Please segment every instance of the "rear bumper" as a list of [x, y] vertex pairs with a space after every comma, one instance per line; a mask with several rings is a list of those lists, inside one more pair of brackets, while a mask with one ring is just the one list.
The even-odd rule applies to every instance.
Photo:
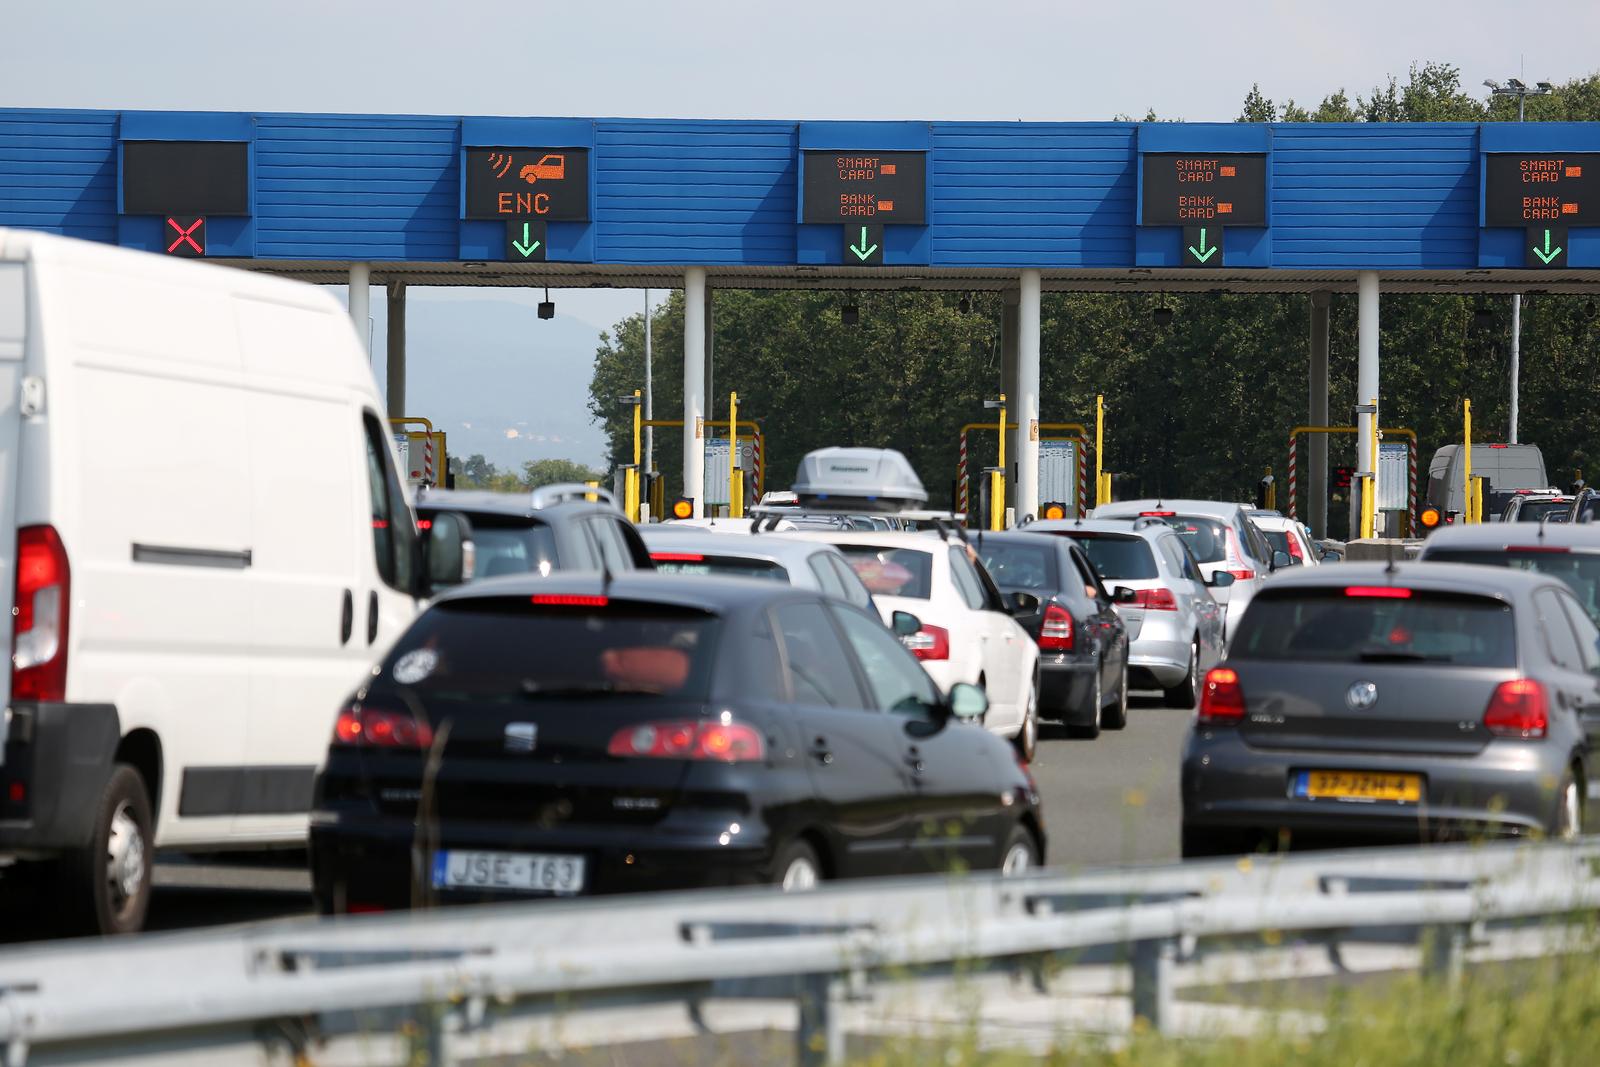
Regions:
[[1180, 629], [1179, 613], [1146, 611], [1145, 618], [1138, 637], [1130, 643], [1129, 656], [1130, 670], [1137, 675], [1139, 681], [1148, 682], [1152, 680], [1161, 688], [1171, 688], [1181, 683], [1187, 674], [1192, 643], [1190, 635]]
[[109, 778], [120, 737], [119, 717], [115, 706], [96, 704], [38, 703], [13, 705], [7, 712], [10, 719], [0, 776], [0, 855], [22, 858], [44, 858], [66, 849], [85, 847], [89, 842], [102, 793]]
[[[1386, 840], [1433, 840], [1480, 834], [1517, 836], [1544, 831], [1556, 814], [1558, 786], [1565, 769], [1565, 757], [1557, 749], [1534, 744], [1496, 740], [1475, 755], [1453, 756], [1306, 750], [1269, 750], [1250, 747], [1231, 729], [1191, 734], [1185, 746], [1181, 774], [1182, 821], [1189, 827], [1226, 827], [1363, 837]], [[1310, 769], [1421, 774], [1423, 799], [1418, 803], [1295, 798], [1290, 794], [1292, 775]]]
[[1098, 709], [1091, 707], [1096, 672], [1100, 665], [1100, 660], [1051, 662], [1051, 657], [1042, 656], [1040, 663], [1040, 681], [1039, 710], [1042, 718], [1077, 725], [1090, 725], [1098, 719]]

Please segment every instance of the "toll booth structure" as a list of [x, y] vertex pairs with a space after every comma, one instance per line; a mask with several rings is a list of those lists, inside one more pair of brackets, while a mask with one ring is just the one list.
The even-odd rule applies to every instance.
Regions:
[[[720, 506], [729, 504], [728, 436], [716, 437], [713, 431], [729, 429], [729, 420], [701, 419], [698, 423], [695, 436], [702, 441], [704, 460], [701, 505], [706, 506]], [[760, 420], [737, 419], [740, 441], [741, 467], [748, 472], [748, 484], [753, 485], [754, 493], [747, 501], [758, 501], [765, 490], [766, 451], [764, 434]], [[658, 516], [664, 515], [665, 498], [664, 487], [659, 487], [657, 473], [651, 470], [651, 515]], [[683, 428], [684, 420], [648, 419], [641, 422], [642, 427]]]
[[[1408, 428], [1379, 428], [1380, 444], [1378, 458], [1378, 511], [1400, 513], [1403, 518], [1403, 536], [1411, 536], [1418, 527], [1422, 503], [1418, 489], [1418, 442], [1416, 432]], [[1287, 499], [1287, 517], [1298, 522], [1298, 463], [1299, 437], [1309, 434], [1357, 434], [1357, 426], [1306, 426], [1293, 427], [1288, 438]], [[1403, 442], [1384, 442], [1385, 437], [1403, 438]], [[1403, 493], [1393, 488], [1396, 484], [1404, 484]]]
[[[1037, 439], [1041, 446], [1038, 484], [1039, 518], [1047, 502], [1059, 502], [1067, 505], [1067, 517], [1081, 517], [1088, 513], [1089, 457], [1089, 439], [1087, 429], [1082, 423], [1036, 423]], [[959, 436], [954, 511], [971, 515], [971, 476], [969, 458], [969, 436], [974, 431], [999, 432], [995, 422], [963, 424]], [[1063, 479], [1062, 462], [1074, 470], [1066, 473], [1066, 480], [1072, 483], [1072, 490], [1059, 498], [1050, 496], [1046, 489], [1059, 486]], [[1062, 456], [1062, 450], [1042, 448], [1047, 443], [1066, 443], [1068, 455]], [[1018, 424], [1007, 421], [1007, 432], [1019, 429]]]
[[[430, 420], [420, 417], [400, 416], [389, 419], [400, 460], [402, 473], [407, 484], [413, 488], [424, 485], [441, 486], [448, 484], [448, 465], [447, 436], [444, 431], [435, 430]], [[421, 429], [407, 429], [415, 425]]]

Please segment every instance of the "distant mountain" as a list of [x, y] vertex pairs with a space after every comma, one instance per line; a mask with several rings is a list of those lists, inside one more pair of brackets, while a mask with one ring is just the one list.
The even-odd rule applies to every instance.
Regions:
[[[539, 321], [534, 305], [512, 297], [502, 301], [475, 294], [470, 298], [452, 298], [452, 291], [411, 289], [407, 298], [407, 414], [425, 417], [447, 433], [450, 453], [463, 458], [477, 452], [502, 469], [518, 469], [525, 460], [565, 457], [594, 467], [602, 467], [606, 446], [601, 428], [591, 421], [586, 405], [599, 334], [593, 325], [568, 316]], [[386, 343], [381, 290], [374, 290], [374, 370], [383, 386]]]

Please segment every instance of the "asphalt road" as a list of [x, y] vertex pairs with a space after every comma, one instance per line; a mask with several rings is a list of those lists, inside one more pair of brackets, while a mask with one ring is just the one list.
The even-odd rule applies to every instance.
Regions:
[[[1177, 760], [1183, 732], [1193, 713], [1166, 709], [1156, 697], [1135, 697], [1125, 731], [1105, 731], [1095, 740], [1066, 739], [1047, 732], [1033, 770], [1044, 797], [1052, 865], [1068, 869], [1178, 859], [1179, 851]], [[307, 914], [309, 906], [302, 854], [284, 854], [270, 857], [210, 858], [198, 863], [163, 862], [156, 870], [157, 886], [149, 924], [152, 929], [169, 930]]]

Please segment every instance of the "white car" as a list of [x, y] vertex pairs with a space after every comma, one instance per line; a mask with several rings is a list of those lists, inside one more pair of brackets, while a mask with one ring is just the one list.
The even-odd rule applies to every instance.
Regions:
[[1285, 552], [1289, 556], [1292, 565], [1319, 565], [1323, 562], [1321, 549], [1316, 545], [1307, 528], [1297, 520], [1269, 512], [1256, 511], [1249, 513], [1249, 518], [1262, 532], [1273, 550]]
[[964, 544], [918, 533], [844, 530], [790, 532], [783, 537], [830, 542], [843, 552], [874, 598], [887, 624], [898, 609], [916, 615], [923, 623], [921, 631], [901, 638], [944, 691], [960, 681], [984, 687], [991, 703], [984, 723], [991, 732], [1012, 739], [1022, 757], [1031, 761], [1036, 746], [1039, 655], [1035, 640], [1012, 618], [1012, 608]]

